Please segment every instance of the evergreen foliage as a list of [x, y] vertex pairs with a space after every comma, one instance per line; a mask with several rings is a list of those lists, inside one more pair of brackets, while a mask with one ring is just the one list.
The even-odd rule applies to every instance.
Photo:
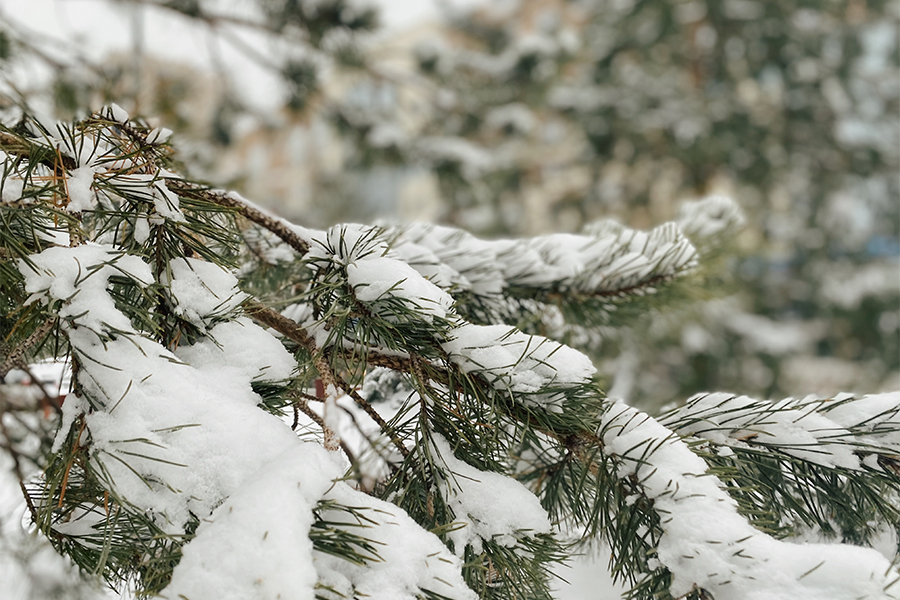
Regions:
[[[75, 563], [88, 582], [78, 587], [60, 565], [61, 596], [90, 593], [91, 575], [115, 587], [133, 586], [139, 597], [204, 598], [551, 598], [550, 566], [598, 540], [612, 548], [612, 571], [639, 599], [895, 598], [897, 572], [881, 554], [865, 546], [899, 527], [900, 393], [772, 403], [716, 393], [695, 398], [658, 420], [605, 395], [590, 359], [565, 343], [589, 343], [598, 326], [614, 329], [676, 298], [688, 297], [703, 258], [696, 249], [731, 233], [741, 220], [724, 199], [713, 198], [693, 207], [682, 222], [643, 232], [606, 222], [581, 233], [489, 242], [452, 228], [339, 225], [320, 232], [273, 217], [242, 197], [184, 178], [163, 133], [113, 106], [74, 123], [49, 127], [28, 116], [1, 126], [0, 304], [2, 447], [22, 487], [38, 540]], [[12, 385], [14, 372], [41, 360], [69, 359], [73, 388], [60, 407], [44, 390]]]

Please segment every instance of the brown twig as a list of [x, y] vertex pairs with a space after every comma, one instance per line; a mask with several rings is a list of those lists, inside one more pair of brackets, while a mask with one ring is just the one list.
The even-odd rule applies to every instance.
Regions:
[[271, 215], [247, 202], [227, 193], [217, 191], [180, 179], [166, 179], [166, 185], [170, 190], [181, 196], [207, 201], [222, 206], [233, 209], [240, 215], [272, 232], [299, 254], [304, 256], [309, 250], [309, 246], [306, 240], [297, 235], [285, 221]]
[[331, 384], [348, 395], [372, 418], [389, 438], [404, 458], [409, 455], [409, 451], [377, 411], [347, 383], [335, 373], [331, 366], [316, 346], [315, 342], [301, 325], [253, 299], [244, 304], [247, 314], [261, 323], [277, 331], [289, 339], [302, 345], [312, 356], [315, 368], [319, 373], [326, 388]]
[[56, 319], [47, 319], [36, 329], [20, 344], [16, 347], [5, 357], [0, 365], [0, 378], [5, 377], [11, 369], [24, 366], [24, 356], [33, 346], [45, 337], [56, 324]]
[[[310, 409], [304, 398], [298, 396], [297, 400], [293, 404], [295, 412], [295, 419], [292, 429], [296, 429], [298, 422], [297, 411], [301, 412], [314, 422], [324, 431], [328, 429], [323, 419], [316, 414], [312, 409]], [[357, 465], [358, 463], [353, 451], [340, 439], [339, 444], [340, 448], [344, 453], [352, 465]]]

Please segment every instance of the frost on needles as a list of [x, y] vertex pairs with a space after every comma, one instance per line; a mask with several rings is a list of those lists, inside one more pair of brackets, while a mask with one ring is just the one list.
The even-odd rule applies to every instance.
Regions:
[[[17, 127], [0, 127], [2, 346], [0, 376], [43, 359], [69, 357], [74, 385], [58, 412], [4, 408], [1, 464], [19, 479], [38, 540], [82, 569], [80, 585], [61, 560], [53, 563], [72, 594], [93, 595], [93, 574], [114, 586], [174, 600], [361, 598], [551, 598], [551, 566], [598, 539], [612, 548], [612, 570], [636, 598], [834, 599], [897, 597], [895, 568], [868, 544], [899, 525], [900, 394], [770, 402], [722, 394], [699, 395], [659, 420], [603, 395], [589, 357], [561, 342], [589, 339], [599, 327], [619, 327], [636, 314], [666, 307], [667, 293], [692, 285], [707, 250], [739, 226], [743, 217], [733, 203], [719, 196], [687, 205], [679, 221], [644, 232], [604, 220], [580, 233], [491, 242], [451, 228], [419, 224], [397, 227], [341, 225], [322, 232], [286, 222], [239, 196], [187, 180], [178, 173], [167, 138], [115, 107], [77, 123], [48, 127], [26, 116]], [[3, 407], [11, 407], [15, 387], [2, 385]]]

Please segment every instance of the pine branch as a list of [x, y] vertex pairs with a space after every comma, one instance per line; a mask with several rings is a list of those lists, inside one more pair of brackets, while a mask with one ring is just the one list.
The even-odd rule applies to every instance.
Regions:
[[296, 234], [286, 222], [269, 214], [232, 192], [226, 193], [178, 179], [168, 179], [165, 185], [182, 196], [207, 201], [234, 210], [242, 216], [272, 232], [298, 253], [301, 257], [309, 251], [309, 246], [308, 242]]
[[29, 159], [50, 168], [52, 172], [56, 173], [77, 168], [77, 162], [71, 157], [62, 155], [50, 148], [41, 145], [38, 141], [11, 134], [6, 131], [0, 130], [0, 151], [5, 152], [11, 155]]
[[316, 368], [326, 385], [336, 385], [346, 394], [352, 398], [379, 426], [384, 434], [389, 437], [402, 456], [408, 457], [409, 451], [392, 429], [369, 403], [364, 399], [332, 369], [305, 329], [294, 321], [255, 301], [251, 300], [245, 304], [245, 309], [249, 315], [263, 324], [277, 331], [289, 339], [298, 343], [306, 349], [312, 358]]

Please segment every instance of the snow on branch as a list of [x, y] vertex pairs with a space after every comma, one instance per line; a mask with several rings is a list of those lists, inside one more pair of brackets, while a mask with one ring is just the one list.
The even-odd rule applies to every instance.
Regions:
[[[690, 399], [685, 405], [664, 417], [664, 422], [676, 432], [700, 443], [697, 447], [714, 472], [726, 483], [746, 515], [754, 515], [755, 523], [766, 530], [787, 534], [815, 535], [827, 539], [839, 537], [871, 545], [892, 530], [900, 518], [897, 502], [900, 492], [898, 455], [900, 451], [900, 395], [895, 392], [857, 397], [847, 394], [828, 400], [819, 399], [764, 401], [726, 394], [702, 394]], [[765, 486], [758, 486], [759, 481], [772, 482]]]
[[737, 231], [745, 224], [746, 220], [742, 210], [736, 202], [727, 196], [713, 195], [700, 200], [682, 202], [679, 208], [679, 213], [677, 223], [684, 233], [693, 239], [705, 239], [712, 238]]
[[485, 241], [460, 230], [435, 225], [414, 225], [394, 231], [393, 250], [414, 260], [412, 267], [422, 269], [423, 275], [432, 275], [428, 267], [440, 268], [427, 260], [433, 256], [452, 271], [443, 271], [446, 278], [459, 288], [481, 294], [497, 294], [508, 288], [531, 288], [614, 296], [625, 291], [682, 274], [696, 265], [696, 252], [691, 243], [673, 223], [667, 223], [648, 232], [609, 226], [591, 231], [586, 235], [554, 234], [531, 239]]
[[800, 459], [826, 467], [854, 470], [871, 469], [884, 472], [886, 463], [895, 471], [899, 468], [895, 458], [900, 452], [900, 393], [893, 392], [857, 398], [847, 394], [828, 400], [798, 400], [764, 401], [722, 393], [700, 394], [689, 399], [684, 406], [668, 414], [662, 422], [681, 435], [688, 435], [708, 440], [719, 446], [757, 448], [781, 452]]
[[462, 526], [451, 532], [448, 537], [454, 544], [456, 555], [463, 557], [466, 546], [471, 546], [478, 555], [482, 552], [482, 540], [494, 541], [508, 547], [515, 546], [517, 536], [551, 533], [551, 527], [545, 511], [536, 497], [520, 483], [511, 478], [497, 473], [475, 469], [467, 463], [456, 458], [448, 442], [438, 434], [433, 434], [431, 441], [434, 451], [444, 467], [441, 488], [445, 501], [454, 512], [457, 520]]
[[681, 597], [700, 587], [717, 600], [791, 600], [799, 598], [815, 598], [821, 600], [853, 598], [881, 599], [886, 597], [885, 588], [899, 576], [887, 560], [875, 550], [848, 545], [791, 543], [774, 539], [756, 529], [739, 513], [737, 503], [727, 494], [719, 480], [707, 472], [707, 464], [661, 423], [618, 401], [603, 417], [600, 430], [604, 443], [604, 452], [617, 458], [620, 464], [617, 477], [633, 478], [660, 517], [661, 534], [657, 546], [657, 560], [673, 574], [669, 591], [673, 597]]
[[[310, 592], [321, 581], [345, 592], [413, 600], [423, 589], [461, 600], [475, 598], [461, 580], [459, 561], [431, 534], [422, 529], [398, 509], [336, 482], [342, 470], [319, 444], [301, 442], [279, 419], [256, 408], [261, 401], [251, 383], [289, 379], [296, 363], [275, 338], [243, 317], [212, 326], [206, 338], [176, 349], [174, 353], [137, 331], [109, 293], [111, 276], [124, 273], [139, 287], [151, 281], [150, 267], [136, 256], [123, 256], [110, 247], [88, 244], [72, 248], [53, 248], [33, 257], [36, 270], [23, 262], [20, 266], [33, 299], [66, 303], [60, 311], [75, 355], [82, 365], [77, 374], [80, 391], [68, 397], [63, 407], [63, 424], [55, 446], [58, 450], [76, 422], [82, 422], [93, 458], [92, 469], [114, 499], [128, 510], [143, 512], [169, 535], [180, 535], [196, 515], [203, 519], [162, 597], [202, 599], [291, 596], [298, 583]], [[315, 558], [311, 541], [315, 507], [324, 499], [372, 511], [361, 539], [378, 547], [377, 555], [363, 565]], [[236, 280], [224, 268], [206, 264], [189, 272], [188, 263], [177, 263], [173, 282], [189, 279], [175, 294], [203, 319], [210, 310], [219, 310], [222, 292], [233, 289]], [[89, 530], [97, 516], [83, 512], [74, 523], [57, 525], [58, 533], [75, 534]], [[234, 549], [250, 544], [256, 549], [250, 562]], [[258, 512], [264, 499], [269, 508]]]
[[587, 385], [595, 369], [589, 358], [580, 352], [542, 337], [528, 335], [507, 326], [484, 326], [465, 324], [451, 330], [452, 338], [442, 345], [450, 360], [465, 372], [482, 375], [494, 388], [507, 392], [512, 398], [527, 405], [538, 406], [556, 412], [561, 412], [566, 388]]

